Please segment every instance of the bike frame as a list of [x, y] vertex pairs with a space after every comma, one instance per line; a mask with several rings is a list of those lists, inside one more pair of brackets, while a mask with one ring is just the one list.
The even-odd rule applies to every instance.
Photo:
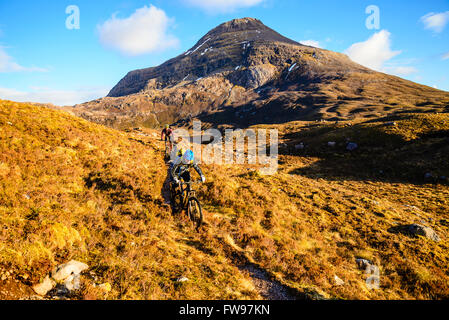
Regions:
[[188, 202], [191, 197], [196, 197], [196, 192], [193, 188], [192, 190], [192, 185], [195, 184], [199, 183], [199, 181], [195, 181], [191, 182], [181, 182], [180, 186], [182, 195], [183, 195], [183, 206], [184, 210], [187, 208]]

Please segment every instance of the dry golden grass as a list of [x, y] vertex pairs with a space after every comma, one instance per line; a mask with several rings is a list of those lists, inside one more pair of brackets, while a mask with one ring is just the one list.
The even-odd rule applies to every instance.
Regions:
[[[240, 285], [249, 280], [220, 253], [206, 243], [201, 246], [201, 235], [196, 234], [186, 221], [173, 218], [169, 209], [163, 203], [161, 192], [166, 173], [160, 150], [149, 142], [145, 144], [137, 137], [90, 123], [67, 114], [40, 107], [6, 101], [0, 101], [0, 207], [0, 269], [11, 270], [15, 278], [27, 285], [35, 284], [57, 265], [75, 259], [85, 262], [91, 267], [84, 293], [81, 298], [104, 298], [92, 285], [108, 282], [113, 286], [108, 299], [233, 299], [258, 298], [258, 293]], [[177, 283], [176, 279], [183, 276], [190, 278], [189, 282]]]
[[[293, 145], [301, 140], [308, 147], [303, 151], [281, 150], [279, 173], [265, 177], [249, 166], [204, 166], [207, 182], [198, 191], [205, 210], [206, 226], [197, 234], [182, 216], [172, 216], [162, 197], [166, 168], [162, 160], [162, 144], [151, 136], [119, 132], [49, 109], [3, 101], [0, 105], [0, 219], [3, 227], [0, 233], [0, 268], [13, 269], [15, 277], [27, 286], [35, 283], [56, 265], [73, 258], [85, 262], [91, 267], [80, 298], [99, 299], [260, 299], [248, 275], [238, 269], [232, 257], [234, 253], [245, 256], [284, 284], [301, 292], [318, 292], [329, 298], [358, 299], [416, 299], [449, 298], [448, 232], [449, 187], [443, 183], [423, 184], [420, 178], [429, 170], [436, 174], [449, 176], [447, 147], [448, 115], [410, 115], [395, 119], [397, 126], [386, 126], [384, 121], [351, 125], [315, 124], [296, 122], [278, 126], [283, 141]], [[421, 222], [432, 227], [442, 237], [440, 242], [388, 232], [392, 226]], [[364, 272], [357, 268], [355, 258], [369, 259], [380, 267], [380, 290], [367, 290]], [[360, 149], [351, 155], [343, 149], [347, 138], [359, 143]], [[111, 283], [113, 289], [107, 297], [91, 285], [95, 283]], [[331, 150], [326, 146], [328, 141], [337, 141], [337, 147]], [[336, 286], [334, 275], [344, 280], [344, 285]], [[177, 283], [176, 279], [183, 276], [190, 278], [189, 282]]]
[[[447, 235], [448, 227], [449, 191], [447, 180], [425, 184], [423, 180], [425, 172], [431, 172], [436, 176], [449, 176], [449, 114], [406, 115], [395, 119], [396, 126], [388, 125], [388, 118], [375, 123], [345, 124], [328, 124], [292, 123], [278, 126], [283, 140], [293, 146], [301, 141], [307, 145], [304, 151], [281, 150], [280, 171], [275, 176], [261, 176], [245, 168], [227, 167], [211, 167], [207, 172], [210, 181], [203, 190], [203, 201], [208, 204], [208, 210], [222, 217], [216, 224], [217, 229], [230, 231], [236, 243], [264, 268], [276, 275], [291, 287], [302, 288], [312, 287], [323, 291], [331, 297], [350, 299], [420, 299], [447, 298], [449, 294], [449, 261]], [[441, 243], [422, 238], [412, 238], [389, 231], [392, 226], [418, 223], [430, 226], [442, 237]], [[381, 268], [380, 290], [369, 291], [365, 284], [365, 275], [356, 266], [356, 258], [370, 259]], [[359, 143], [360, 149], [351, 154], [345, 150], [347, 139]], [[334, 275], [344, 280], [346, 285], [335, 286]], [[336, 149], [326, 146], [329, 141], [337, 142]]]
[[[441, 223], [447, 216], [449, 190], [446, 186], [416, 186], [408, 184], [399, 185], [386, 182], [373, 183], [348, 179], [339, 181], [311, 178], [289, 173], [292, 168], [304, 165], [301, 160], [291, 158], [289, 167], [282, 168], [280, 173], [273, 177], [251, 176], [233, 169], [207, 171], [211, 181], [204, 190], [202, 199], [210, 213], [214, 213], [213, 224], [215, 228], [229, 232], [237, 244], [260, 265], [277, 276], [290, 286], [298, 288], [311, 287], [326, 292], [329, 296], [350, 299], [387, 299], [442, 298], [448, 295], [448, 280], [447, 227]], [[444, 239], [439, 244], [423, 238], [415, 239], [390, 233], [388, 229], [398, 224], [421, 223], [422, 219], [434, 228]], [[371, 291], [366, 289], [363, 272], [357, 269], [355, 258], [367, 258], [381, 267], [381, 290]], [[432, 276], [419, 285], [406, 279], [423, 270]], [[334, 274], [345, 281], [345, 286], [334, 286]], [[415, 213], [406, 205], [419, 207]]]

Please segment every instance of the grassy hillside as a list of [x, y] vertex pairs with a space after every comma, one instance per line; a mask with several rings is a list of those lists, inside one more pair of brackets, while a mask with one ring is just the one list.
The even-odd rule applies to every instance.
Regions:
[[[166, 175], [166, 170], [159, 151], [150, 143], [145, 143], [127, 134], [109, 129], [63, 113], [40, 107], [1, 100], [0, 105], [0, 258], [0, 271], [11, 273], [10, 281], [0, 281], [1, 298], [22, 298], [24, 293], [31, 294], [29, 286], [35, 284], [56, 266], [71, 259], [83, 261], [90, 266], [90, 273], [80, 297], [103, 298], [101, 290], [94, 289], [92, 284], [109, 282], [113, 288], [107, 298], [116, 299], [176, 299], [257, 298], [258, 294], [248, 283], [247, 277], [242, 274], [220, 254], [209, 255], [196, 248], [198, 235], [179, 219], [174, 220], [168, 207], [164, 205], [161, 193]], [[191, 280], [186, 283], [175, 282], [183, 275]]]
[[[254, 171], [232, 167], [210, 168], [211, 181], [203, 191], [203, 199], [214, 214], [216, 227], [231, 233], [237, 245], [258, 263], [293, 287], [304, 289], [318, 289], [333, 297], [355, 299], [428, 299], [449, 297], [449, 260], [447, 236], [448, 230], [449, 189], [448, 185], [449, 167], [449, 114], [417, 114], [357, 124], [335, 124], [294, 122], [279, 126], [281, 138], [289, 147], [281, 148], [280, 169], [276, 176], [261, 176]], [[422, 237], [416, 238], [395, 232], [395, 227], [416, 223], [431, 227], [440, 235], [442, 241], [436, 242]], [[369, 291], [365, 284], [366, 275], [356, 265], [357, 258], [368, 259], [380, 267], [380, 290]], [[346, 141], [358, 142], [359, 148], [351, 153], [346, 150]], [[344, 280], [345, 285], [337, 286], [334, 279], [335, 275]], [[295, 150], [294, 145], [304, 142], [305, 150]], [[336, 148], [329, 147], [327, 142], [336, 142]], [[424, 180], [425, 173], [431, 173], [433, 177]]]
[[[124, 133], [93, 124], [61, 112], [2, 100], [0, 104], [0, 218], [3, 227], [0, 234], [0, 269], [12, 271], [11, 281], [0, 281], [0, 290], [6, 298], [23, 297], [29, 288], [55, 266], [70, 259], [77, 259], [90, 265], [82, 290], [75, 298], [144, 299], [257, 299], [263, 296], [245, 266], [252, 264], [302, 298], [318, 297], [353, 299], [424, 299], [449, 297], [448, 238], [449, 186], [441, 176], [449, 176], [448, 151], [449, 114], [410, 115], [358, 124], [293, 122], [278, 126], [282, 143], [279, 172], [272, 176], [260, 176], [257, 169], [246, 166], [203, 166], [208, 180], [199, 190], [200, 201], [204, 204], [206, 224], [199, 234], [180, 216], [173, 217], [164, 202], [165, 165], [162, 160], [161, 143], [148, 131], [148, 135], [138, 132]], [[417, 223], [432, 227], [441, 238], [439, 242], [394, 232], [396, 226]], [[380, 268], [380, 290], [367, 290], [364, 272], [357, 267], [356, 258], [369, 259]], [[106, 297], [92, 284], [111, 283], [112, 290]], [[358, 143], [359, 148], [352, 153], [345, 150], [347, 140]], [[302, 142], [307, 146], [302, 150], [295, 150], [294, 145]], [[180, 283], [175, 280], [186, 276], [190, 281]], [[335, 276], [343, 280], [343, 285], [336, 285]], [[329, 141], [337, 142], [333, 149], [327, 145]], [[424, 179], [425, 173], [432, 173], [432, 178]]]

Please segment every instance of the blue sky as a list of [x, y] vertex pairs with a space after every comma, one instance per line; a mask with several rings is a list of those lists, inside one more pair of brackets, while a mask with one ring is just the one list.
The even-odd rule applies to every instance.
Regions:
[[[354, 60], [377, 70], [397, 75], [413, 81], [449, 91], [449, 0], [410, 1], [364, 0], [319, 0], [313, 1], [291, 0], [99, 0], [92, 1], [78, 0], [24, 0], [20, 1], [0, 0], [0, 98], [22, 101], [51, 102], [59, 105], [79, 103], [104, 96], [127, 72], [135, 69], [155, 66], [189, 49], [208, 31], [221, 23], [235, 18], [250, 17], [259, 19], [271, 28], [292, 39], [334, 51], [345, 52]], [[71, 14], [66, 14], [66, 8], [71, 5], [79, 7], [79, 29], [68, 29], [65, 22]], [[379, 24], [368, 28], [366, 20], [377, 12], [366, 10], [371, 4], [378, 8]]]

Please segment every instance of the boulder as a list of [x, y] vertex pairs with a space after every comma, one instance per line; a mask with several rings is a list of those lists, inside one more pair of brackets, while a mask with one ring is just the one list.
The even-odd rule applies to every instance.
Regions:
[[62, 281], [66, 280], [69, 276], [74, 275], [78, 275], [85, 270], [89, 268], [87, 264], [73, 260], [65, 264], [58, 266], [52, 273], [52, 278], [57, 281]]
[[409, 233], [415, 236], [422, 236], [437, 242], [440, 241], [440, 237], [437, 234], [432, 228], [417, 224], [410, 224], [407, 229]]
[[56, 284], [53, 280], [52, 281], [48, 275], [47, 275], [45, 279], [39, 284], [36, 285], [32, 287], [35, 292], [39, 295], [41, 296], [45, 296], [49, 291], [53, 289], [53, 288]]
[[394, 233], [401, 233], [405, 235], [413, 237], [422, 236], [434, 241], [440, 241], [440, 237], [437, 234], [432, 228], [419, 224], [413, 224], [409, 225], [401, 225], [393, 227], [392, 227], [387, 231]]

